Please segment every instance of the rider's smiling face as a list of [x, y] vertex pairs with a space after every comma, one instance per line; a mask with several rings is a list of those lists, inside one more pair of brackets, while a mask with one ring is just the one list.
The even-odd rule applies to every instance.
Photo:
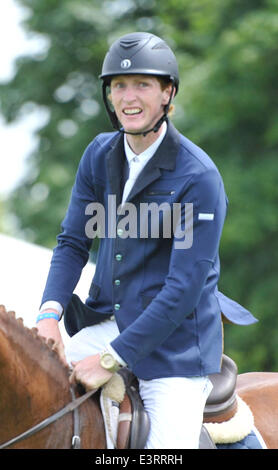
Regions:
[[152, 128], [164, 113], [164, 107], [169, 101], [172, 86], [162, 87], [160, 82], [155, 76], [141, 75], [120, 75], [115, 77], [111, 81], [111, 101], [114, 107], [116, 114], [124, 129], [128, 132], [142, 132]]

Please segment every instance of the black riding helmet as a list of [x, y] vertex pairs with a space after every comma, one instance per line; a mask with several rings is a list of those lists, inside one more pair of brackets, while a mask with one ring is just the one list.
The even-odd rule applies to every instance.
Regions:
[[124, 36], [113, 43], [105, 57], [100, 77], [103, 81], [103, 97], [105, 106], [113, 126], [116, 129], [125, 132], [120, 126], [115, 112], [110, 109], [107, 97], [107, 88], [110, 84], [112, 77], [119, 75], [141, 74], [162, 77], [172, 83], [172, 91], [169, 101], [164, 110], [164, 114], [154, 127], [142, 133], [131, 133], [135, 135], [141, 134], [145, 135], [152, 131], [157, 132], [162, 124], [167, 118], [168, 113], [174, 90], [178, 91], [179, 81], [178, 65], [175, 56], [170, 48], [164, 40], [152, 34], [143, 32], [136, 32]]

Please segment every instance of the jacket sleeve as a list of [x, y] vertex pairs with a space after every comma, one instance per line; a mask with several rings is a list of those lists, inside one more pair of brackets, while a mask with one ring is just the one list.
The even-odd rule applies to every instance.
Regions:
[[41, 303], [51, 300], [59, 302], [65, 309], [79, 280], [83, 268], [88, 261], [89, 253], [92, 243], [92, 239], [88, 238], [86, 234], [85, 227], [89, 216], [85, 215], [85, 210], [88, 204], [96, 200], [94, 192], [92, 174], [92, 156], [96, 143], [92, 142], [87, 148], [83, 155], [79, 165], [69, 204], [66, 215], [62, 223], [62, 231], [57, 238], [58, 244], [54, 250], [46, 284]]
[[200, 174], [193, 176], [187, 185], [180, 201], [181, 205], [181, 227], [186, 223], [186, 203], [193, 203], [193, 237], [191, 247], [183, 248], [182, 242], [178, 237], [178, 230], [174, 235], [168, 274], [163, 287], [153, 300], [138, 318], [110, 343], [120, 356], [132, 367], [140, 360], [146, 357], [162, 343], [183, 321], [197, 306], [210, 270], [218, 254], [219, 245], [226, 212], [227, 202], [222, 180], [216, 169], [209, 169]]

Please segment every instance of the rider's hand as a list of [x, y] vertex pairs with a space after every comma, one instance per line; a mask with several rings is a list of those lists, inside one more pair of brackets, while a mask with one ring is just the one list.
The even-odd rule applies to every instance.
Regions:
[[36, 326], [39, 335], [43, 337], [47, 340], [51, 339], [55, 342], [52, 347], [59, 355], [64, 365], [68, 366], [65, 355], [63, 342], [59, 327], [58, 321], [53, 318], [47, 318], [37, 322]]
[[107, 370], [103, 368], [100, 364], [100, 354], [89, 356], [77, 362], [71, 362], [74, 368], [70, 377], [70, 383], [79, 382], [84, 386], [86, 390], [97, 389], [107, 382], [111, 378], [113, 374]]

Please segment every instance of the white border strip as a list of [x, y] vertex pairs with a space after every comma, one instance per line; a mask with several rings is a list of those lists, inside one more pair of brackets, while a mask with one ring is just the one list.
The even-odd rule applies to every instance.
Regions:
[[214, 214], [212, 213], [199, 213], [198, 216], [198, 220], [210, 220], [210, 221], [214, 219]]

